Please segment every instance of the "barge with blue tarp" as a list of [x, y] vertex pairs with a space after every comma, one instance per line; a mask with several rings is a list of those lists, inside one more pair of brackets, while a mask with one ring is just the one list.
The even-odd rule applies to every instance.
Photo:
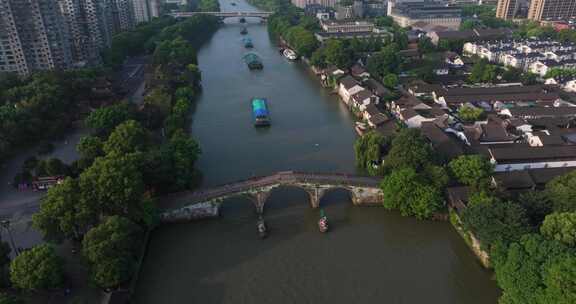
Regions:
[[245, 55], [244, 56], [243, 58], [250, 70], [259, 70], [263, 69], [263, 65], [261, 60], [259, 56], [257, 54], [253, 53], [249, 53]]
[[243, 39], [244, 47], [247, 48], [253, 48], [254, 46], [252, 41], [251, 38], [245, 38]]
[[253, 98], [251, 103], [252, 105], [252, 112], [253, 116], [254, 126], [258, 127], [265, 126], [269, 126], [270, 124], [270, 119], [269, 112], [267, 104], [267, 100], [264, 98]]

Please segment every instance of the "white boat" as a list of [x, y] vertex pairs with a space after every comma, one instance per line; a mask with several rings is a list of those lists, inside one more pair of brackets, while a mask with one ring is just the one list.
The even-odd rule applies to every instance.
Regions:
[[287, 48], [283, 51], [283, 55], [287, 58], [291, 60], [296, 60], [297, 58], [297, 54], [292, 50]]

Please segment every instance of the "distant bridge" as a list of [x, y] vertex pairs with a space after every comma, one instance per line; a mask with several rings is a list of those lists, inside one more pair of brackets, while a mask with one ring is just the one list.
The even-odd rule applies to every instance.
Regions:
[[382, 193], [379, 187], [380, 179], [372, 177], [329, 173], [309, 173], [286, 171], [267, 176], [252, 178], [204, 190], [177, 193], [160, 200], [160, 208], [164, 211], [172, 211], [199, 203], [218, 202], [230, 197], [246, 197], [252, 201], [258, 213], [262, 213], [266, 202], [273, 189], [282, 186], [290, 186], [300, 188], [306, 191], [312, 208], [319, 208], [321, 198], [329, 191], [335, 189], [345, 189], [350, 193], [353, 204], [358, 205], [382, 203]]
[[251, 17], [260, 18], [264, 20], [268, 19], [274, 12], [175, 12], [170, 14], [172, 16], [176, 18], [186, 18], [191, 17], [195, 15], [212, 15], [221, 18], [221, 19], [235, 17], [239, 18], [243, 17], [246, 18]]

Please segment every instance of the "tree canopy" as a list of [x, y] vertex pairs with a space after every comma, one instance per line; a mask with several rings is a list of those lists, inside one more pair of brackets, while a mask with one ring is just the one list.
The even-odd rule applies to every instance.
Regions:
[[546, 191], [553, 204], [553, 209], [560, 212], [565, 211], [576, 211], [576, 200], [574, 199], [576, 196], [576, 170], [575, 170], [563, 175], [555, 177], [554, 179], [547, 183], [546, 187]]
[[462, 105], [458, 110], [458, 117], [465, 122], [474, 122], [480, 120], [483, 116], [485, 111], [481, 108], [467, 105]]
[[553, 213], [546, 216], [544, 220], [540, 229], [542, 235], [560, 242], [572, 247], [576, 247], [576, 213], [572, 212], [563, 212], [561, 213]]
[[443, 205], [442, 193], [437, 188], [432, 186], [412, 168], [405, 168], [395, 170], [384, 178], [381, 184], [383, 195], [383, 203], [385, 208], [390, 209], [398, 209], [403, 216], [414, 216], [420, 219], [428, 218], [441, 209]]
[[114, 153], [119, 154], [124, 154], [138, 152], [143, 152], [146, 148], [148, 144], [148, 135], [146, 130], [137, 122], [133, 120], [128, 120], [117, 126], [104, 144], [103, 149], [106, 154], [110, 154]]
[[[503, 257], [498, 257], [496, 267], [496, 277], [499, 285], [504, 291], [499, 303], [510, 304], [543, 303], [570, 303], [569, 299], [574, 299], [575, 293], [574, 280], [575, 274], [574, 269], [567, 269], [574, 264], [573, 252], [571, 252], [564, 246], [558, 242], [544, 239], [541, 235], [529, 234], [524, 236], [516, 242], [512, 243], [505, 252]], [[561, 275], [560, 271], [567, 271]]]
[[63, 281], [63, 276], [62, 261], [56, 254], [52, 246], [45, 244], [36, 246], [29, 250], [23, 252], [14, 259], [10, 266], [10, 276], [12, 284], [16, 287], [28, 291], [32, 291], [44, 289], [60, 287]]
[[129, 220], [125, 218], [117, 216], [113, 216], [105, 218], [102, 223], [87, 232], [82, 242], [82, 254], [89, 262], [91, 266], [92, 280], [99, 286], [103, 288], [113, 288], [128, 280], [133, 274], [136, 262], [134, 256], [135, 247], [139, 244], [134, 240], [139, 239], [136, 235], [139, 231], [139, 228]]
[[354, 147], [356, 158], [356, 166], [360, 169], [365, 171], [371, 175], [382, 175], [382, 161], [385, 152], [390, 144], [390, 139], [385, 137], [374, 131], [371, 131], [360, 137], [356, 140]]
[[385, 159], [385, 167], [391, 170], [402, 168], [413, 168], [418, 171], [433, 160], [433, 153], [430, 146], [421, 135], [419, 130], [411, 128], [402, 129], [402, 130], [393, 138], [391, 148]]
[[493, 171], [493, 166], [483, 155], [464, 155], [452, 160], [449, 164], [449, 168], [458, 181], [464, 184], [472, 187], [477, 190], [483, 189], [488, 185], [489, 179]]

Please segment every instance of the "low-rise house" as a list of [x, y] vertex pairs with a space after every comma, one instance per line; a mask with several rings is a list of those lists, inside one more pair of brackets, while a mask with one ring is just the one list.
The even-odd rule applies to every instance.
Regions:
[[549, 118], [572, 117], [576, 117], [576, 107], [572, 106], [573, 107], [516, 107], [504, 109], [500, 111], [500, 114], [509, 117], [529, 119], [534, 118]]
[[422, 110], [418, 109], [410, 108], [404, 110], [400, 113], [399, 118], [405, 123], [407, 127], [412, 128], [420, 128], [422, 125], [422, 123], [429, 122], [433, 122], [438, 119], [442, 120], [448, 115], [444, 110], [437, 107], [433, 107], [430, 109]]
[[410, 94], [416, 97], [433, 97], [433, 93], [436, 89], [438, 91], [443, 89], [444, 88], [440, 85], [436, 84], [429, 84], [421, 80], [418, 80], [411, 82], [407, 89]]
[[445, 161], [449, 161], [465, 153], [464, 152], [461, 145], [456, 140], [452, 138], [433, 122], [423, 122], [421, 125], [421, 132], [424, 137], [428, 139], [433, 148], [440, 154]]
[[543, 60], [538, 60], [530, 64], [528, 68], [529, 71], [542, 77], [543, 77], [553, 68], [559, 67], [561, 64], [558, 62], [554, 60], [549, 59], [545, 59]]
[[520, 137], [510, 133], [507, 129], [505, 123], [499, 118], [495, 116], [490, 116], [485, 123], [476, 123], [473, 125], [467, 125], [463, 126], [463, 132], [466, 139], [465, 142], [470, 145], [492, 145], [511, 144], [516, 142]]
[[354, 64], [350, 69], [350, 71], [351, 75], [357, 78], [362, 79], [367, 79], [371, 76], [370, 75], [366, 70], [365, 68], [358, 64]]
[[452, 67], [459, 68], [463, 67], [465, 63], [464, 62], [460, 56], [457, 53], [449, 51], [444, 53], [444, 62], [450, 66]]
[[513, 192], [518, 192], [544, 189], [545, 185], [554, 178], [558, 176], [563, 175], [573, 170], [573, 168], [563, 167], [553, 168], [532, 169], [512, 171], [498, 172], [494, 173], [492, 180], [492, 184], [502, 190]]
[[519, 170], [534, 169], [549, 168], [576, 167], [576, 146], [555, 146], [533, 147], [493, 147], [489, 148], [490, 160], [494, 166], [494, 172], [501, 172]]
[[422, 110], [429, 110], [433, 108], [429, 105], [416, 98], [407, 96], [403, 96], [397, 100], [391, 101], [388, 106], [390, 111], [396, 116], [398, 117], [402, 111], [407, 109]]
[[417, 48], [415, 49], [408, 49], [400, 50], [398, 53], [401, 57], [409, 61], [412, 60], [416, 60], [421, 59], [421, 55], [418, 49]]
[[434, 74], [440, 76], [444, 75], [448, 75], [450, 70], [450, 66], [446, 64], [440, 64], [436, 66], [432, 69], [432, 70]]
[[338, 92], [338, 93], [342, 99], [348, 105], [350, 101], [352, 96], [357, 93], [363, 90], [365, 90], [364, 89], [357, 80], [353, 78], [354, 77], [348, 75], [348, 76], [343, 77], [340, 81]]
[[439, 89], [434, 91], [433, 95], [435, 102], [446, 108], [456, 109], [465, 104], [470, 103], [478, 105], [488, 111], [495, 109], [504, 108], [522, 105], [553, 104], [560, 99], [557, 93], [551, 92], [547, 86], [535, 85], [533, 86], [517, 86], [495, 87], [465, 88], [455, 88]]
[[361, 111], [364, 111], [368, 105], [377, 103], [377, 98], [371, 91], [364, 89], [351, 96], [353, 97], [352, 98], [352, 104], [353, 106]]
[[368, 123], [370, 127], [376, 128], [392, 120], [389, 116], [384, 113], [374, 105], [373, 104], [369, 104], [363, 112], [363, 117]]
[[372, 78], [369, 78], [363, 83], [366, 88], [370, 90], [373, 94], [377, 96], [378, 100], [378, 101], [382, 101], [387, 97], [392, 95], [392, 92], [381, 84], [381, 83]]

